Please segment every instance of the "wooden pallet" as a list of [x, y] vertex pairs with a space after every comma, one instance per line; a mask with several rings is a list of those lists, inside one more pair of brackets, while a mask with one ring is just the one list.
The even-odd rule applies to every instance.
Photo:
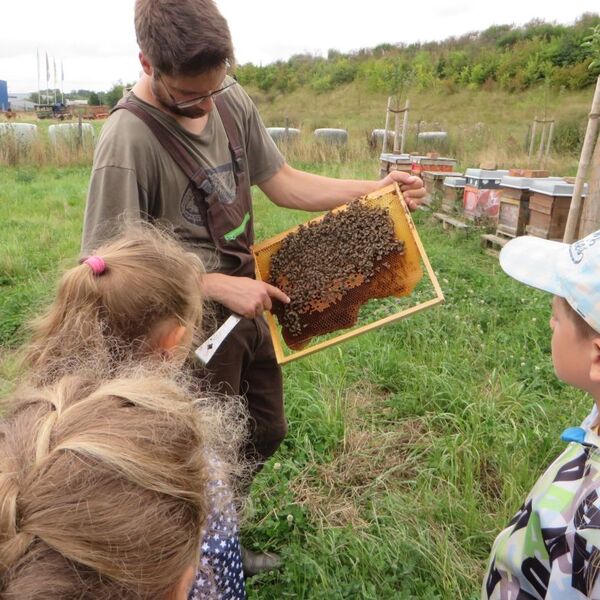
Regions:
[[443, 229], [447, 230], [450, 228], [460, 231], [468, 232], [471, 226], [468, 224], [444, 213], [435, 212], [437, 213], [433, 213], [433, 217], [438, 220], [442, 222]]
[[492, 256], [498, 256], [501, 250], [507, 242], [514, 238], [502, 234], [498, 232], [495, 234], [484, 234], [480, 236], [481, 244], [484, 249], [486, 253]]

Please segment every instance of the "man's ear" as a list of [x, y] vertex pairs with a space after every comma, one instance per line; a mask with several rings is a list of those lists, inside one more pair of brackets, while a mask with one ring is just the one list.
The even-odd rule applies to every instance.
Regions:
[[186, 326], [180, 324], [175, 321], [168, 321], [158, 327], [153, 340], [155, 349], [159, 352], [169, 354], [179, 346], [184, 338], [187, 330]]
[[590, 371], [589, 375], [592, 382], [596, 383], [600, 383], [600, 337], [597, 337], [592, 340], [592, 354], [590, 364]]
[[143, 72], [147, 75], [151, 77], [152, 77], [154, 71], [152, 66], [151, 64], [145, 55], [141, 52], [139, 54], [139, 59], [143, 69]]

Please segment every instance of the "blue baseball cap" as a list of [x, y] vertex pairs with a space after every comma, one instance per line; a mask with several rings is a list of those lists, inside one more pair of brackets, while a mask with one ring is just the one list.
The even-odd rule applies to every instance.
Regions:
[[595, 331], [600, 332], [600, 230], [572, 244], [543, 239], [531, 236], [522, 236], [514, 239], [507, 243], [500, 253], [500, 265], [507, 274], [517, 280], [528, 285], [564, 298]]

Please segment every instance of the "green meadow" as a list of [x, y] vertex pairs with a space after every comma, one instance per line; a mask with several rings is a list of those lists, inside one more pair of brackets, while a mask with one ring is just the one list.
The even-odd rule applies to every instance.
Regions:
[[[549, 297], [519, 285], [501, 273], [497, 260], [483, 253], [477, 232], [468, 235], [443, 231], [426, 212], [416, 211], [415, 221], [447, 302], [364, 336], [284, 366], [289, 436], [256, 480], [244, 523], [243, 542], [251, 548], [279, 551], [286, 561], [283, 571], [256, 577], [248, 583], [249, 598], [364, 599], [477, 599], [487, 557], [495, 536], [515, 512], [544, 466], [561, 448], [560, 431], [583, 420], [592, 401], [555, 380], [550, 359]], [[0, 169], [0, 390], [7, 391], [19, 378], [14, 358], [15, 348], [26, 339], [23, 324], [52, 297], [58, 271], [76, 263], [89, 167], [25, 163]], [[378, 170], [376, 155], [291, 151], [291, 164], [325, 175], [374, 178]], [[306, 219], [306, 214], [278, 209], [257, 190], [255, 197], [257, 239], [261, 240]], [[567, 165], [572, 175], [577, 157], [556, 157], [556, 165]]]

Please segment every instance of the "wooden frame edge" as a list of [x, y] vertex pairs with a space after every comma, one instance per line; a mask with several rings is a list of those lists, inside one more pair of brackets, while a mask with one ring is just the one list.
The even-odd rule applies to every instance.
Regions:
[[[417, 304], [402, 311], [339, 335], [333, 339], [324, 341], [301, 350], [295, 351], [288, 355], [284, 353], [280, 334], [272, 312], [265, 311], [265, 315], [270, 332], [278, 364], [283, 365], [293, 361], [310, 355], [379, 328], [387, 324], [401, 320], [411, 315], [444, 302], [444, 295], [420, 238], [398, 184], [395, 183], [367, 196], [374, 198], [385, 195], [394, 189], [397, 193], [416, 244], [430, 281], [435, 291], [435, 297], [431, 299]], [[268, 241], [271, 243], [279, 237], [283, 238], [296, 228], [293, 228]], [[261, 244], [255, 247], [260, 248]]]

